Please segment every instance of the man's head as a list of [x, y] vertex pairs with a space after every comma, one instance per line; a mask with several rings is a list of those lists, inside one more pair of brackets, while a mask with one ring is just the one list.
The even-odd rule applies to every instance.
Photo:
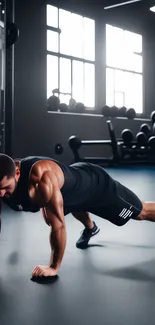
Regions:
[[4, 154], [0, 154], [0, 197], [5, 197], [3, 196], [10, 197], [15, 190], [20, 174], [19, 168], [17, 168], [15, 163], [12, 158]]

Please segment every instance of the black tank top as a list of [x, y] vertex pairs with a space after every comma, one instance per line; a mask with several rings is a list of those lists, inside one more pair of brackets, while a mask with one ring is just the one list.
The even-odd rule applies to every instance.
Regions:
[[35, 212], [39, 211], [39, 207], [34, 205], [31, 200], [28, 193], [28, 186], [30, 170], [35, 163], [40, 160], [50, 160], [55, 162], [59, 165], [63, 172], [65, 181], [61, 191], [64, 203], [64, 213], [65, 215], [71, 212], [83, 210], [90, 210], [87, 208], [95, 207], [97, 204], [102, 205], [106, 200], [105, 196], [108, 189], [113, 183], [109, 182], [110, 177], [105, 171], [102, 167], [88, 163], [77, 163], [70, 165], [66, 165], [48, 157], [39, 156], [35, 157], [31, 156], [21, 160], [20, 177], [15, 190], [13, 194], [10, 198], [3, 198], [3, 201], [13, 209], [18, 211], [20, 206], [23, 211]]

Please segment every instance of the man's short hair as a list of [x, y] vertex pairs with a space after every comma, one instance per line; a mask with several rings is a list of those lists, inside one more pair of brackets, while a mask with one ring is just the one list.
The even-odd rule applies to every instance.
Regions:
[[0, 182], [6, 175], [8, 179], [9, 178], [10, 178], [15, 176], [16, 168], [14, 161], [12, 158], [5, 154], [2, 154], [1, 152], [0, 157]]

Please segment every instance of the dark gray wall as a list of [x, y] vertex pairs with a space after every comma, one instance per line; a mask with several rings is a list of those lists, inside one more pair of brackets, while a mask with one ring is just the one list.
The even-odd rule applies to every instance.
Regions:
[[[20, 36], [18, 41], [15, 46], [15, 112], [13, 142], [13, 153], [14, 157], [22, 157], [28, 155], [49, 155], [69, 163], [72, 157], [67, 141], [70, 135], [75, 134], [84, 139], [108, 139], [108, 133], [105, 119], [100, 116], [86, 116], [51, 113], [47, 113], [46, 108], [46, 15], [46, 8], [43, 0], [31, 1], [16, 0], [16, 23], [20, 31]], [[153, 59], [152, 48], [154, 44], [151, 37], [147, 42], [145, 60], [146, 79], [145, 88], [145, 105], [148, 116], [154, 105], [154, 91], [151, 76], [153, 77], [154, 73], [152, 65]], [[96, 84], [97, 94], [97, 106], [103, 105], [105, 101], [104, 95], [104, 79], [101, 71], [105, 69], [102, 60], [102, 53], [104, 53], [104, 45], [101, 41], [101, 32], [97, 42], [98, 50], [97, 59], [98, 84]], [[119, 136], [122, 129], [129, 126], [136, 134], [142, 121], [132, 121], [117, 119], [114, 123], [116, 131], [116, 135]], [[59, 157], [54, 154], [54, 147], [56, 143], [62, 143], [64, 147], [64, 154]], [[97, 26], [97, 30], [101, 31], [101, 25], [104, 25], [105, 21], [102, 16], [92, 12], [100, 17]], [[96, 154], [106, 154], [109, 152], [96, 149]], [[86, 8], [84, 10], [86, 14]]]

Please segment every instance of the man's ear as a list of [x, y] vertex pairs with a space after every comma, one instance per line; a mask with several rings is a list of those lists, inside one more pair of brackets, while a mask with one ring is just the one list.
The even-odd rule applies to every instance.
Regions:
[[16, 175], [20, 175], [20, 168], [16, 166]]
[[16, 176], [20, 176], [20, 162], [19, 161], [15, 161], [16, 169]]

